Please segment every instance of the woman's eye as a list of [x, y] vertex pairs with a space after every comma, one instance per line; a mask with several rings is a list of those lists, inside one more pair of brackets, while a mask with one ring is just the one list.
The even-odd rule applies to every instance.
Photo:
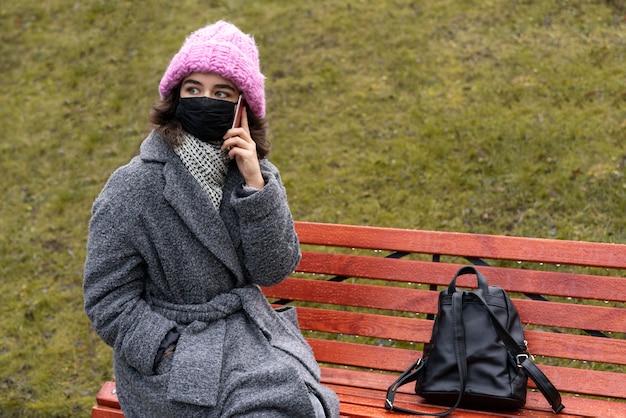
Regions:
[[185, 89], [185, 92], [190, 95], [197, 95], [200, 93], [200, 89], [196, 87], [190, 86]]
[[216, 97], [221, 99], [225, 99], [229, 97], [229, 95], [225, 92], [221, 91], [217, 91], [215, 94]]

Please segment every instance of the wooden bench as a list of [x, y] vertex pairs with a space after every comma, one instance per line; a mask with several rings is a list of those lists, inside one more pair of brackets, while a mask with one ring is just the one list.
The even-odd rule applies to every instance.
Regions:
[[[297, 222], [296, 227], [303, 247], [303, 258], [293, 276], [277, 286], [263, 289], [269, 300], [276, 305], [297, 305], [301, 327], [322, 367], [322, 381], [338, 393], [341, 403], [341, 415], [348, 417], [404, 417], [401, 413], [384, 411], [385, 390], [403, 370], [420, 356], [423, 345], [430, 338], [433, 317], [436, 312], [438, 291], [448, 284], [461, 264], [475, 264], [491, 284], [504, 288], [512, 298], [526, 327], [526, 338], [538, 364], [562, 394], [565, 408], [561, 416], [626, 417], [626, 245], [485, 235]], [[554, 416], [548, 404], [529, 379], [528, 401], [524, 410], [503, 412], [456, 410], [452, 416]], [[122, 417], [115, 395], [113, 382], [106, 382], [99, 393], [92, 417]], [[396, 405], [437, 413], [445, 408], [426, 404], [406, 385], [396, 399]], [[461, 286], [474, 287], [475, 277], [461, 276]]]

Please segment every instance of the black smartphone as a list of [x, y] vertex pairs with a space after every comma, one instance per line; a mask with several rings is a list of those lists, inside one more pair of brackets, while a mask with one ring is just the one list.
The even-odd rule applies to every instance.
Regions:
[[235, 114], [233, 122], [232, 128], [237, 128], [241, 126], [241, 121], [242, 113], [244, 110], [244, 102], [243, 95], [239, 95], [237, 103], [236, 102]]

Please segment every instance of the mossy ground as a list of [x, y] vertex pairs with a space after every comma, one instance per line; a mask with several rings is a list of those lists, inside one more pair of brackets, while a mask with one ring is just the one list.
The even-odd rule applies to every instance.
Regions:
[[626, 243], [626, 76], [626, 2], [619, 0], [481, 0], [390, 0], [316, 1], [296, 0], [162, 1], [136, 2], [120, 0], [10, 0], [0, 3], [0, 161], [2, 166], [0, 212], [0, 410], [7, 416], [87, 416], [101, 381], [112, 377], [110, 351], [90, 329], [82, 310], [81, 282], [90, 205], [112, 171], [135, 155], [147, 129], [147, 114], [162, 73], [188, 33], [209, 22], [224, 18], [253, 33], [260, 47], [274, 150], [270, 157], [281, 170], [295, 219], [317, 221]]

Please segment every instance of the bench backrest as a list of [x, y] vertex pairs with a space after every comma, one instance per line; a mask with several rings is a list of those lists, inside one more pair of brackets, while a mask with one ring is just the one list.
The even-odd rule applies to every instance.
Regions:
[[[437, 310], [438, 291], [448, 284], [461, 265], [475, 263], [491, 284], [504, 288], [512, 298], [526, 327], [526, 338], [538, 364], [561, 392], [626, 399], [626, 277], [626, 245], [426, 231], [297, 222], [296, 226], [303, 250], [303, 258], [293, 276], [277, 286], [262, 289], [270, 301], [276, 304], [297, 305], [300, 324], [320, 363], [337, 368], [337, 379], [341, 378], [341, 370], [373, 370], [396, 375], [421, 356], [422, 344], [430, 339], [434, 314]], [[462, 275], [458, 286], [475, 288], [475, 277]]]

